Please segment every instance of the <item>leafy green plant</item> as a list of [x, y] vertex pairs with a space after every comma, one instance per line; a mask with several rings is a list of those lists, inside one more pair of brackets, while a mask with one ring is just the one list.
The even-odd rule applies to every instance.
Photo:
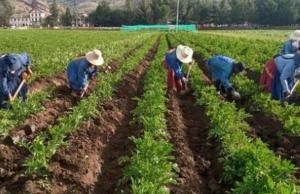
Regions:
[[154, 194], [159, 193], [169, 193], [167, 185], [176, 183], [174, 178], [175, 176], [174, 170], [176, 166], [173, 162], [174, 158], [171, 156], [172, 152], [172, 147], [169, 142], [169, 133], [163, 129], [166, 129], [166, 122], [165, 115], [167, 111], [165, 94], [166, 92], [166, 88], [164, 78], [165, 73], [162, 65], [161, 64], [161, 60], [167, 48], [166, 41], [162, 41], [156, 58], [152, 63], [146, 75], [144, 87], [144, 93], [142, 98], [138, 99], [138, 107], [133, 111], [134, 117], [134, 121], [141, 123], [143, 127], [144, 135], [140, 138], [132, 138], [136, 147], [131, 157], [124, 158], [122, 159], [131, 163], [125, 168], [122, 182], [128, 183], [129, 181], [132, 193], [139, 194], [143, 193], [147, 194], [152, 193]]
[[27, 146], [32, 154], [26, 160], [24, 164], [26, 167], [26, 172], [28, 175], [33, 174], [43, 175], [47, 168], [47, 166], [50, 160], [60, 146], [65, 143], [65, 138], [79, 128], [81, 123], [86, 120], [91, 118], [98, 110], [97, 108], [100, 103], [110, 98], [113, 94], [114, 89], [117, 83], [121, 80], [122, 76], [132, 70], [138, 62], [143, 59], [143, 58], [150, 48], [151, 43], [153, 43], [156, 38], [155, 34], [151, 39], [148, 40], [143, 48], [138, 51], [131, 57], [123, 62], [119, 67], [114, 73], [109, 73], [102, 75], [100, 83], [96, 87], [96, 88], [93, 92], [88, 98], [81, 100], [77, 107], [73, 107], [72, 111], [68, 114], [60, 118], [58, 124], [49, 128], [47, 132], [39, 135], [32, 143]]
[[197, 103], [205, 107], [210, 120], [210, 134], [215, 137], [221, 142], [224, 152], [224, 157], [220, 159], [223, 163], [224, 167], [223, 180], [234, 186], [231, 191], [233, 193], [262, 193], [266, 194], [279, 193], [296, 193], [300, 190], [296, 185], [295, 179], [292, 175], [295, 171], [295, 167], [289, 161], [276, 157], [274, 153], [262, 142], [258, 139], [247, 138], [246, 131], [249, 127], [247, 123], [243, 120], [249, 116], [243, 109], [237, 109], [234, 103], [225, 102], [218, 97], [214, 87], [207, 87], [202, 80], [203, 73], [200, 71], [199, 67], [195, 67], [191, 76], [192, 86], [195, 92], [195, 96], [198, 98]]

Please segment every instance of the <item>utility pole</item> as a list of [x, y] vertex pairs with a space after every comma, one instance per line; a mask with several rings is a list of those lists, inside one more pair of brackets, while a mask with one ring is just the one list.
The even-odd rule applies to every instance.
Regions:
[[177, 9], [176, 22], [176, 32], [178, 32], [179, 18], [179, 4], [180, 6], [179, 2], [180, 4], [179, 0], [177, 0]]

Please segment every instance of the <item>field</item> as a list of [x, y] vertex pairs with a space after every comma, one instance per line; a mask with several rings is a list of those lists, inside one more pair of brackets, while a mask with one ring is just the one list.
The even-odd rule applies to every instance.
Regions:
[[[161, 193], [210, 194], [228, 193], [283, 194], [299, 193], [300, 173], [300, 115], [299, 100], [294, 104], [290, 105], [271, 100], [269, 94], [263, 93], [258, 84], [259, 76], [265, 62], [278, 52], [290, 31], [209, 31], [193, 33], [164, 33], [154, 32], [132, 33], [103, 31], [57, 31], [37, 30], [19, 31], [1, 30], [0, 35], [0, 53], [19, 52], [28, 52], [32, 57], [34, 75], [29, 84], [30, 95], [26, 104], [16, 101], [11, 111], [0, 110], [0, 194], [47, 193], [92, 193], [99, 194], [114, 193], [157, 194]], [[162, 64], [162, 60], [167, 50], [176, 47], [179, 43], [191, 46], [195, 51], [195, 62], [189, 84], [190, 91], [184, 95], [166, 95], [165, 70]], [[240, 102], [227, 102], [220, 98], [212, 85], [208, 71], [205, 65], [207, 59], [214, 54], [223, 54], [245, 62], [248, 70], [241, 75], [234, 77], [233, 82], [243, 96]], [[97, 47], [103, 52], [105, 63], [98, 76], [91, 81], [87, 97], [80, 100], [70, 95], [65, 74], [67, 63], [75, 57]]]

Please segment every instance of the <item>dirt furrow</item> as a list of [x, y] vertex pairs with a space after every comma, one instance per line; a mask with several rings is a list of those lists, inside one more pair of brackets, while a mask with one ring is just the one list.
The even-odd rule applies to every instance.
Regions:
[[[275, 154], [293, 162], [298, 169], [295, 175], [300, 180], [300, 137], [295, 137], [285, 134], [279, 133], [282, 131], [283, 127], [282, 123], [265, 115], [264, 113], [260, 112], [254, 112], [250, 110], [251, 105], [246, 98], [243, 102], [238, 104], [239, 107], [243, 108], [253, 116], [246, 120], [250, 127], [249, 131], [247, 132], [250, 137], [255, 138], [259, 138], [268, 145], [270, 149], [274, 151]], [[196, 52], [196, 59], [200, 67], [205, 74], [209, 77], [209, 73], [207, 68], [204, 64], [206, 63], [201, 56]], [[249, 75], [249, 71], [247, 75], [254, 79], [259, 79], [253, 75]]]
[[[21, 125], [16, 128], [11, 130], [10, 134], [4, 140], [0, 142], [0, 185], [15, 177], [16, 172], [20, 172], [23, 168], [22, 164], [29, 153], [23, 148], [15, 144], [23, 140], [30, 141], [34, 139], [37, 135], [44, 131], [48, 129], [49, 126], [57, 124], [59, 118], [63, 115], [68, 113], [74, 105], [75, 106], [80, 100], [70, 95], [70, 91], [68, 87], [66, 81], [65, 85], [59, 86], [55, 88], [54, 93], [55, 98], [51, 99], [47, 99], [43, 101], [44, 108], [43, 111], [37, 113], [32, 115], [24, 121]], [[114, 72], [118, 67], [118, 63], [116, 60], [112, 60], [100, 73], [107, 71]], [[90, 83], [88, 94], [95, 88], [98, 83], [99, 79], [95, 78]], [[124, 58], [128, 57], [137, 49], [131, 49], [128, 53], [124, 54]], [[139, 48], [140, 46], [136, 47]]]
[[[51, 77], [42, 77], [37, 79], [31, 83], [30, 83], [28, 87], [29, 89], [29, 93], [32, 94], [33, 94], [40, 91], [45, 90], [51, 87], [59, 87], [67, 85], [67, 82], [68, 84], [65, 74], [66, 76], [66, 71], [62, 71], [64, 72], [60, 72], [55, 75]], [[130, 49], [131, 48], [127, 48], [130, 50], [124, 54], [122, 58], [126, 59], [132, 55], [135, 51], [143, 46], [143, 44], [140, 44], [136, 46], [137, 47]], [[110, 63], [110, 64], [114, 64], [119, 62], [119, 60], [113, 59], [112, 60]], [[129, 47], [126, 44], [125, 47]]]
[[132, 118], [131, 112], [136, 106], [137, 102], [131, 98], [136, 96], [140, 96], [142, 92], [143, 76], [150, 60], [154, 58], [158, 44], [157, 42], [155, 49], [151, 49], [145, 59], [139, 63], [136, 69], [132, 72], [125, 76], [112, 100], [105, 103], [100, 106], [101, 114], [97, 115], [96, 119], [85, 122], [82, 125], [76, 132], [69, 137], [67, 141], [69, 145], [68, 147], [62, 147], [55, 155], [49, 166], [50, 178], [47, 188], [39, 179], [33, 179], [15, 183], [7, 187], [9, 193], [78, 193], [113, 193], [122, 174], [122, 166], [118, 164], [120, 156], [128, 155], [133, 146], [129, 136], [139, 136], [139, 128], [135, 123], [131, 124]]
[[220, 154], [220, 145], [210, 137], [209, 139], [209, 120], [206, 115], [204, 109], [198, 106], [195, 106], [195, 99], [191, 91], [189, 93], [183, 96], [172, 95], [169, 100], [168, 128], [171, 134], [174, 145], [176, 161], [180, 170], [179, 176], [177, 180], [179, 184], [171, 188], [172, 193], [192, 194], [224, 193], [227, 187], [219, 183], [222, 173], [222, 167], [218, 161]]
[[252, 117], [248, 119], [248, 123], [250, 124], [251, 128], [249, 131], [249, 135], [254, 138], [260, 138], [263, 142], [267, 143], [270, 149], [274, 151], [278, 155], [293, 162], [298, 169], [295, 175], [300, 180], [300, 138], [287, 135], [288, 134], [280, 134], [280, 131], [284, 128], [280, 122], [273, 119], [260, 112], [253, 112], [249, 111], [252, 115]]

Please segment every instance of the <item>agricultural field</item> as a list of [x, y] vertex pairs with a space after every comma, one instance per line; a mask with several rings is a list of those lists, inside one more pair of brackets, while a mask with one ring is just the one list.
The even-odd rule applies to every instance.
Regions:
[[[0, 35], [0, 53], [19, 52], [27, 52], [31, 55], [34, 75], [29, 82], [30, 95], [26, 103], [15, 101], [11, 111], [0, 110], [0, 194], [47, 193], [90, 193], [101, 194], [114, 193], [155, 194], [171, 193], [202, 194], [236, 193], [279, 194], [299, 194], [300, 174], [300, 110], [298, 103], [290, 105], [271, 100], [270, 96], [262, 91], [258, 83], [263, 64], [279, 51], [290, 31], [208, 31], [192, 33], [127, 32], [107, 31], [34, 30], [22, 31], [1, 30]], [[241, 75], [234, 77], [233, 82], [242, 96], [242, 100], [238, 102], [230, 102], [220, 98], [213, 87], [206, 65], [206, 60], [214, 54], [223, 54], [245, 62], [248, 70]], [[186, 44], [193, 48], [195, 61], [189, 83], [189, 91], [186, 95], [166, 94], [166, 71], [161, 63], [167, 50], [175, 47], [179, 44]], [[105, 63], [97, 77], [91, 81], [87, 96], [80, 100], [70, 95], [66, 75], [66, 66], [70, 60], [96, 47], [103, 52]]]

